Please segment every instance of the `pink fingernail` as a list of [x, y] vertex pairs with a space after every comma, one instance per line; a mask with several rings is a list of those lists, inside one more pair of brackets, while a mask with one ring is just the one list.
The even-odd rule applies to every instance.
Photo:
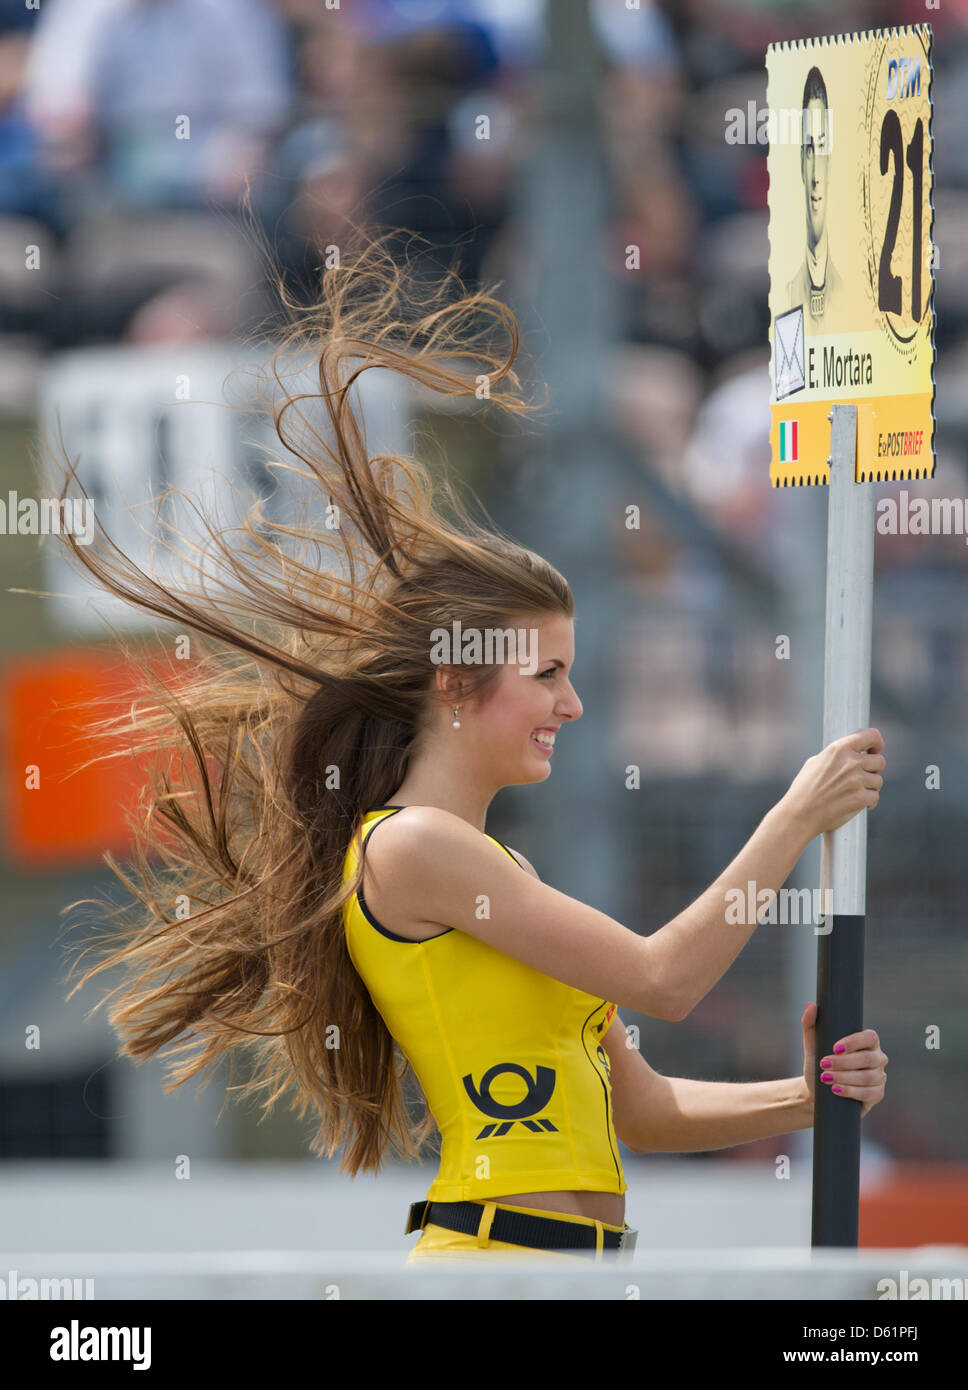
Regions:
[[833, 1074], [829, 1072], [823, 1072], [821, 1075], [821, 1080], [825, 1082], [832, 1081], [834, 1078]]
[[845, 1052], [846, 1048], [844, 1044], [839, 1044], [835, 1046], [834, 1051], [836, 1053], [840, 1053]]
[[834, 1092], [838, 1093], [842, 1093], [843, 1088], [836, 1085], [831, 1088]]

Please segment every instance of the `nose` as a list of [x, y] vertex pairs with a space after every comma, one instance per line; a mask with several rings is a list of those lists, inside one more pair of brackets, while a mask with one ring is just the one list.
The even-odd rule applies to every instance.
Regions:
[[573, 687], [569, 684], [570, 696], [559, 704], [556, 713], [563, 719], [571, 721], [577, 720], [582, 716], [583, 710], [582, 703]]

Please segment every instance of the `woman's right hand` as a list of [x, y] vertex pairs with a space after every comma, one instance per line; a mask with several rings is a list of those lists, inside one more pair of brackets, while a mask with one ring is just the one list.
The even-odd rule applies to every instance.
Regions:
[[795, 818], [805, 826], [809, 837], [839, 828], [861, 811], [877, 806], [883, 781], [881, 774], [886, 764], [883, 754], [884, 740], [877, 728], [868, 728], [836, 740], [806, 761], [782, 800]]

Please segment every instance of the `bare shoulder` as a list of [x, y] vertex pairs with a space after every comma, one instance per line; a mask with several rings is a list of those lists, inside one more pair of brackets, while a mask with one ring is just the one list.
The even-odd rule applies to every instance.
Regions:
[[408, 937], [423, 937], [435, 926], [461, 926], [464, 918], [452, 910], [462, 902], [473, 901], [484, 883], [489, 889], [495, 878], [528, 881], [511, 862], [501, 848], [462, 818], [436, 807], [408, 806], [383, 819], [368, 833], [364, 866], [365, 896], [377, 918], [391, 930]]
[[364, 871], [367, 898], [376, 913], [377, 906], [395, 921], [385, 923], [392, 930], [408, 936], [424, 935], [442, 925], [466, 930], [473, 924], [471, 935], [488, 933], [477, 926], [476, 909], [482, 895], [496, 903], [503, 901], [522, 909], [522, 890], [541, 881], [528, 859], [490, 835], [483, 833], [464, 819], [436, 806], [408, 806], [381, 821], [369, 834]]
[[[462, 855], [493, 854], [492, 837], [482, 834], [460, 817], [438, 807], [408, 806], [386, 819], [380, 832], [377, 860], [392, 859], [402, 868], [407, 865], [420, 873], [432, 863], [439, 864], [442, 857], [453, 852]], [[526, 872], [536, 879], [540, 876], [524, 855], [510, 846], [504, 846]], [[368, 858], [373, 852], [368, 848]]]
[[379, 833], [370, 832], [367, 843], [367, 858], [375, 852], [379, 858], [391, 858], [398, 861], [423, 863], [449, 850], [464, 850], [476, 844], [482, 838], [475, 829], [460, 817], [436, 807], [407, 805], [379, 823]]

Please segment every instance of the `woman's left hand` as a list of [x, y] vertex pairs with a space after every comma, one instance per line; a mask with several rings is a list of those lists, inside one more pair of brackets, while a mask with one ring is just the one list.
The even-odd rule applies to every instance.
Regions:
[[817, 1062], [815, 1033], [817, 1010], [816, 1003], [809, 1003], [802, 1016], [804, 1047], [804, 1077], [811, 1099], [815, 1096], [815, 1080], [818, 1075], [822, 1084], [837, 1088], [835, 1094], [854, 1098], [862, 1102], [862, 1116], [883, 1099], [886, 1083], [887, 1055], [881, 1050], [877, 1033], [872, 1029], [865, 1029], [836, 1041], [829, 1055]]

